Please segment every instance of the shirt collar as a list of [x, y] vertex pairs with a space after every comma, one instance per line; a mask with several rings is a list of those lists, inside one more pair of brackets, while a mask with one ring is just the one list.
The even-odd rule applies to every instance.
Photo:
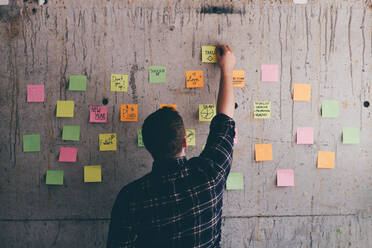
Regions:
[[184, 166], [187, 161], [186, 157], [184, 156], [181, 157], [168, 159], [158, 159], [154, 160], [152, 170], [152, 172], [157, 173], [163, 174], [167, 174], [178, 171]]

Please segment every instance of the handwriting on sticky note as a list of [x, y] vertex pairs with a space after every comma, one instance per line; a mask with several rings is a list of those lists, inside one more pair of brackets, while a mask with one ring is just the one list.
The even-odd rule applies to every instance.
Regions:
[[258, 102], [254, 102], [254, 118], [257, 119], [266, 119], [271, 117], [271, 102], [269, 101], [256, 101]]
[[325, 118], [337, 118], [339, 114], [339, 110], [338, 101], [330, 100], [324, 100], [322, 103], [322, 108], [321, 113], [322, 111], [322, 117]]
[[44, 85], [27, 85], [27, 102], [44, 102]]
[[102, 180], [101, 166], [99, 165], [92, 165], [90, 166], [84, 166], [84, 182], [101, 182]]
[[293, 100], [296, 101], [310, 101], [311, 97], [311, 85], [309, 84], [294, 84], [293, 95]]
[[56, 117], [73, 117], [74, 115], [74, 101], [57, 101], [57, 108]]
[[217, 62], [216, 55], [216, 46], [202, 46], [202, 62], [205, 63], [215, 63]]
[[77, 158], [77, 156], [78, 148], [72, 147], [60, 147], [59, 162], [76, 162]]
[[120, 120], [124, 122], [137, 121], [138, 121], [138, 105], [136, 104], [123, 104], [122, 103], [121, 108]]
[[86, 91], [86, 85], [87, 77], [84, 75], [70, 75], [69, 86], [69, 90], [72, 91]]
[[63, 185], [63, 183], [64, 171], [60, 170], [47, 170], [46, 177], [46, 184], [49, 185]]
[[226, 181], [226, 189], [229, 190], [240, 190], [244, 189], [244, 181], [243, 174], [241, 173], [236, 173], [230, 172]]
[[313, 128], [311, 127], [298, 127], [297, 130], [297, 144], [313, 144], [314, 142]]
[[106, 123], [108, 118], [107, 113], [108, 109], [107, 106], [104, 106], [90, 105], [90, 122], [97, 123]]
[[100, 151], [116, 151], [117, 149], [117, 142], [116, 133], [108, 133], [104, 134], [99, 134], [99, 139]]
[[294, 172], [292, 169], [288, 169], [286, 170], [277, 170], [277, 186], [279, 187], [294, 186]]
[[124, 74], [112, 74], [111, 77], [111, 91], [118, 92], [127, 92], [128, 90], [128, 75]]
[[204, 86], [203, 71], [199, 70], [201, 71], [186, 71], [186, 87], [189, 88], [193, 88], [202, 87]]
[[334, 168], [335, 158], [335, 154], [334, 152], [324, 151], [318, 151], [318, 155], [317, 168]]
[[342, 138], [343, 144], [359, 144], [360, 142], [360, 128], [358, 127], [344, 127], [343, 129], [343, 133]]
[[80, 126], [76, 125], [65, 125], [64, 127], [63, 125], [62, 136], [62, 140], [79, 141], [80, 139]]
[[161, 104], [159, 105], [160, 109], [164, 107], [174, 108], [172, 109], [177, 110], [177, 105], [175, 104]]
[[196, 146], [196, 139], [195, 130], [193, 129], [186, 129], [185, 132], [186, 130], [187, 145], [190, 146]]
[[144, 147], [144, 145], [142, 136], [142, 132], [143, 131], [139, 130], [138, 129], [137, 136], [138, 147]]
[[255, 160], [258, 161], [268, 161], [272, 160], [272, 144], [255, 144]]
[[166, 67], [164, 66], [150, 66], [149, 69], [149, 82], [152, 83], [165, 83], [166, 81]]
[[233, 75], [232, 73], [233, 79], [233, 86], [236, 87], [244, 87], [245, 83], [245, 71], [243, 70], [233, 70]]
[[278, 80], [279, 68], [277, 64], [262, 64], [261, 67], [261, 81], [264, 82], [277, 82]]
[[28, 135], [23, 135], [23, 151], [26, 152], [36, 152], [40, 151], [40, 135], [38, 134], [32, 134]]
[[216, 105], [214, 104], [199, 104], [199, 121], [211, 121], [216, 114]]

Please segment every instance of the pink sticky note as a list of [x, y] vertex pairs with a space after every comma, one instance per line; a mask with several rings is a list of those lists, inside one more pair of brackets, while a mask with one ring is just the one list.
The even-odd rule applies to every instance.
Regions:
[[77, 156], [78, 148], [70, 147], [60, 147], [59, 162], [76, 162]]
[[235, 135], [233, 143], [236, 144], [238, 143], [238, 139], [237, 128], [235, 128]]
[[277, 170], [277, 185], [278, 187], [285, 186], [294, 186], [294, 171], [291, 169], [287, 170]]
[[107, 106], [101, 106], [91, 105], [90, 108], [90, 122], [101, 123], [106, 123], [107, 121]]
[[313, 132], [313, 128], [311, 127], [298, 127], [297, 130], [297, 144], [312, 144], [314, 143]]
[[276, 64], [262, 64], [261, 67], [261, 81], [264, 82], [277, 82], [278, 80], [278, 70], [279, 72], [278, 65]]
[[44, 102], [44, 85], [27, 85], [27, 102]]

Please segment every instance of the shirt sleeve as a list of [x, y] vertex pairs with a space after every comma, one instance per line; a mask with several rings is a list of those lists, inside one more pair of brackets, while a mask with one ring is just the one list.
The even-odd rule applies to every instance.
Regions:
[[214, 168], [218, 175], [222, 177], [226, 180], [231, 167], [233, 151], [233, 146], [235, 134], [235, 123], [233, 119], [224, 114], [217, 114], [213, 119], [210, 125], [210, 131], [208, 137], [207, 142], [204, 149], [199, 157], [213, 161]]

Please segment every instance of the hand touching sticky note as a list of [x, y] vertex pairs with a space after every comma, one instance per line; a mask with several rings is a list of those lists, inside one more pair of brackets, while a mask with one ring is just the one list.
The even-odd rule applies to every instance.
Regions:
[[60, 170], [47, 170], [46, 177], [46, 184], [49, 185], [63, 185], [63, 181], [64, 171]]
[[73, 117], [74, 115], [74, 101], [57, 101], [57, 108], [56, 117]]
[[318, 155], [317, 168], [334, 168], [335, 162], [335, 154], [334, 152], [324, 151], [318, 151]]
[[60, 147], [59, 162], [76, 162], [77, 158], [77, 156], [78, 148], [72, 147]]
[[102, 182], [101, 167], [100, 165], [97, 165], [93, 166], [84, 166], [84, 182]]
[[267, 119], [271, 117], [271, 102], [269, 101], [258, 101], [254, 102], [254, 118], [257, 119]]
[[244, 189], [244, 181], [243, 174], [241, 173], [236, 173], [230, 172], [226, 181], [226, 189], [229, 190], [240, 190]]
[[27, 85], [27, 102], [44, 102], [44, 85]]
[[174, 108], [172, 109], [177, 110], [177, 105], [175, 104], [161, 104], [159, 105], [160, 109], [164, 107]]
[[164, 66], [150, 66], [149, 69], [149, 82], [152, 83], [165, 83], [166, 81], [166, 67]]
[[294, 84], [293, 100], [296, 101], [310, 101], [311, 97], [311, 85], [309, 84]]
[[69, 86], [69, 90], [72, 91], [86, 91], [86, 85], [87, 77], [84, 75], [70, 75]]
[[31, 135], [23, 135], [23, 151], [26, 152], [36, 152], [40, 151], [40, 136], [38, 133], [37, 135], [33, 134]]
[[211, 121], [216, 114], [216, 105], [214, 104], [199, 104], [199, 121]]
[[311, 127], [298, 127], [297, 130], [297, 144], [312, 144], [314, 143], [313, 132], [313, 128]]
[[186, 130], [187, 145], [190, 146], [196, 146], [196, 139], [195, 130], [193, 129], [186, 129], [185, 132]]
[[186, 87], [188, 88], [192, 88], [203, 87], [204, 85], [203, 75], [203, 71], [186, 71]]
[[278, 82], [279, 69], [277, 64], [262, 64], [261, 67], [261, 81], [264, 82]]
[[321, 110], [323, 119], [324, 118], [337, 118], [339, 115], [339, 110], [338, 101], [326, 100], [325, 99], [322, 103], [322, 108]]
[[124, 122], [137, 121], [138, 121], [138, 105], [136, 104], [123, 104], [122, 103], [121, 108], [120, 120]]
[[343, 130], [343, 134], [342, 138], [343, 144], [359, 144], [360, 142], [360, 131], [359, 127], [344, 127]]
[[99, 139], [100, 151], [116, 151], [117, 149], [117, 144], [116, 133], [109, 133], [105, 134], [99, 134]]
[[90, 105], [90, 122], [97, 123], [106, 123], [108, 118], [107, 113], [108, 109], [107, 106], [104, 106]]
[[289, 170], [277, 170], [277, 186], [280, 187], [290, 186], [294, 186], [294, 171], [291, 169], [287, 169]]
[[202, 46], [202, 62], [205, 63], [215, 63], [217, 62], [216, 55], [216, 46]]
[[128, 90], [128, 75], [122, 74], [112, 74], [111, 77], [111, 91], [118, 92], [127, 92]]
[[233, 86], [236, 87], [244, 87], [245, 83], [245, 71], [243, 70], [233, 70], [233, 75], [232, 73], [233, 79]]
[[268, 161], [272, 160], [272, 144], [255, 144], [255, 160], [258, 161]]

